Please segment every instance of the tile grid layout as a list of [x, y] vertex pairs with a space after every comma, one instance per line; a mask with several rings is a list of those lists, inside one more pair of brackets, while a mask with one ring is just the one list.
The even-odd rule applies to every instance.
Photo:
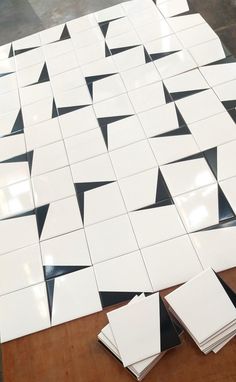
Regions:
[[99, 311], [105, 306], [130, 298], [138, 292], [154, 292], [186, 281], [209, 266], [218, 271], [236, 266], [236, 199], [234, 190], [236, 185], [236, 62], [214, 32], [200, 15], [190, 13], [187, 0], [133, 0], [71, 21], [0, 47], [0, 313], [0, 335], [3, 342]]

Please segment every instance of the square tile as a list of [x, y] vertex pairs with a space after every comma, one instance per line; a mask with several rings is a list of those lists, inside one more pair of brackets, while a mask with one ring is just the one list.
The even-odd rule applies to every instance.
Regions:
[[54, 118], [47, 121], [41, 122], [43, 123], [36, 124], [31, 127], [27, 129], [25, 129], [24, 133], [26, 144], [27, 151], [30, 151], [43, 146], [62, 140], [62, 137], [58, 118]]
[[72, 43], [71, 39], [66, 39], [68, 40], [64, 40], [56, 42], [43, 46], [43, 50], [46, 58], [46, 60], [58, 56], [68, 53], [74, 49], [73, 43]]
[[85, 80], [80, 68], [76, 67], [75, 68], [64, 72], [57, 75], [51, 78], [51, 85], [54, 93], [56, 94], [60, 92], [65, 92], [78, 87], [85, 85]]
[[226, 109], [228, 110], [232, 109], [236, 107], [236, 78], [235, 80], [227, 82], [228, 83], [221, 84], [213, 88], [213, 89], [223, 104]]
[[11, 158], [17, 157], [23, 155], [21, 154], [25, 154], [26, 150], [24, 138], [24, 134], [22, 132], [20, 133], [11, 135], [1, 138], [0, 143], [0, 160], [1, 162], [6, 161]]
[[13, 48], [15, 55], [17, 55], [23, 53], [28, 50], [31, 49], [37, 48], [37, 47], [41, 46], [40, 34], [38, 33], [36, 33], [20, 39], [19, 39], [13, 42]]
[[105, 38], [109, 39], [121, 34], [125, 34], [134, 31], [133, 25], [127, 17], [119, 17], [121, 18], [117, 18], [109, 19], [112, 21], [108, 21], [100, 22], [99, 25], [103, 34]]
[[210, 26], [206, 23], [202, 23], [198, 25], [188, 29], [176, 33], [177, 36], [185, 48], [189, 48], [193, 46], [201, 44], [207, 41], [212, 40], [217, 38], [217, 35]]
[[134, 68], [133, 68], [123, 72], [121, 72], [121, 76], [124, 82], [125, 86], [128, 91], [130, 91], [135, 89], [161, 80], [160, 76], [157, 71], [153, 63], [151, 62]]
[[160, 21], [164, 19], [162, 15], [158, 9], [150, 4], [142, 9], [139, 8], [141, 7], [137, 5], [133, 10], [128, 12], [128, 16], [132, 23], [135, 28], [138, 28], [149, 24], [152, 23]]
[[97, 25], [96, 20], [94, 16], [94, 14], [90, 14], [83, 16], [69, 21], [68, 23], [67, 21], [67, 26], [71, 35], [82, 32], [83, 31], [94, 27]]
[[153, 61], [158, 60], [164, 57], [172, 54], [182, 50], [183, 48], [182, 44], [180, 42], [177, 38], [175, 34], [171, 34], [171, 35], [153, 40], [145, 43], [145, 46], [147, 50], [148, 54], [149, 54]]
[[177, 16], [168, 18], [167, 21], [175, 33], [183, 30], [188, 29], [205, 22], [204, 18], [198, 13], [193, 13], [195, 14], [190, 14]]
[[213, 149], [217, 156], [217, 177], [219, 181], [236, 176], [236, 164], [235, 166], [236, 160], [236, 140], [233, 141], [225, 144], [217, 147], [218, 148]]
[[119, 95], [126, 92], [126, 90], [123, 82], [119, 74], [113, 74], [115, 75], [110, 75], [106, 78], [99, 80], [97, 80], [89, 84], [88, 86], [90, 93], [92, 99], [94, 103], [102, 101]]
[[165, 56], [157, 60], [155, 60], [155, 64], [160, 74], [163, 79], [174, 76], [193, 69], [197, 67], [197, 65], [190, 54], [187, 50], [180, 50], [175, 53]]
[[[27, 179], [30, 177], [29, 167], [26, 154], [23, 154], [22, 157], [23, 161], [19, 160], [19, 162], [11, 162], [11, 160], [10, 160], [5, 163], [1, 163], [0, 161], [0, 189], [3, 187], [9, 186]], [[14, 199], [16, 195], [12, 198]]]
[[92, 44], [98, 43], [104, 40], [103, 34], [98, 26], [92, 28], [84, 30], [79, 33], [72, 35], [72, 39], [73, 43], [76, 48], [82, 48]]
[[55, 100], [59, 115], [62, 115], [89, 105], [92, 103], [90, 95], [86, 85], [75, 88], [65, 92], [59, 92], [55, 94]]
[[113, 59], [119, 70], [120, 71], [124, 71], [147, 63], [150, 62], [150, 58], [142, 45], [138, 44], [136, 44], [136, 45], [125, 48], [121, 48], [116, 50], [116, 54], [113, 54]]
[[196, 62], [197, 62], [198, 66], [201, 66], [206, 65], [225, 58], [226, 57], [224, 49], [219, 38], [216, 38], [216, 39], [208, 41], [199, 45], [194, 46], [189, 49], [190, 52]]
[[50, 76], [51, 77], [55, 76], [61, 73], [74, 69], [78, 67], [78, 63], [76, 55], [74, 51], [70, 51], [60, 55], [53, 57], [49, 58], [46, 60], [48, 69]]
[[59, 122], [61, 129], [63, 137], [63, 138], [67, 138], [77, 134], [82, 133], [95, 128], [98, 127], [98, 122], [97, 120], [93, 109], [92, 106], [88, 106], [65, 114], [60, 116], [59, 117]]
[[51, 86], [49, 82], [43, 82], [45, 83], [40, 83], [35, 85], [27, 86], [19, 89], [20, 98], [22, 107], [23, 106], [28, 105], [46, 99], [44, 98], [52, 97], [52, 91]]
[[139, 113], [152, 108], [163, 105], [167, 103], [163, 86], [162, 82], [156, 82], [149, 85], [134, 90], [129, 92], [128, 94], [136, 112], [137, 113]]
[[140, 38], [135, 31], [131, 31], [131, 32], [124, 34], [119, 35], [115, 37], [107, 39], [107, 45], [113, 55], [115, 55], [121, 52], [141, 44], [141, 40]]
[[134, 111], [128, 96], [124, 94], [117, 97], [111, 98], [113, 99], [103, 101], [94, 105], [95, 115], [96, 113], [97, 118], [114, 117], [127, 115], [133, 115]]
[[8, 92], [13, 91], [16, 89], [17, 89], [17, 82], [16, 75], [17, 74], [13, 73], [6, 76], [0, 77], [0, 94], [3, 94]]
[[148, 27], [148, 29], [146, 25], [142, 26], [136, 27], [136, 31], [141, 41], [145, 44], [145, 43], [156, 39], [162, 37], [170, 35], [173, 33], [172, 30], [168, 24], [164, 19], [159, 19], [149, 23]]
[[45, 61], [44, 53], [42, 48], [40, 47], [38, 48], [27, 51], [26, 52], [15, 56], [15, 60], [17, 72], [18, 71], [34, 65], [39, 64]]
[[78, 63], [82, 66], [87, 64], [110, 56], [111, 54], [109, 50], [105, 41], [101, 40], [93, 44], [75, 49], [75, 52], [77, 56]]

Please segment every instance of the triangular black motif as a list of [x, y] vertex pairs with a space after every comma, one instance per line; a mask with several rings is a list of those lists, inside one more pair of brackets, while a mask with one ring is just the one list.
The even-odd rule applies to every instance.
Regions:
[[198, 93], [206, 90], [208, 89], [199, 89], [195, 90], [185, 91], [176, 92], [172, 92], [170, 93], [172, 98], [173, 98], [174, 101], [176, 101], [182, 98], [184, 98]]
[[92, 100], [93, 100], [93, 82], [92, 82], [88, 84], [87, 85], [88, 89]]
[[228, 113], [235, 123], [236, 123], [236, 109], [231, 109], [233, 110], [228, 110]]
[[202, 152], [198, 152], [198, 153], [187, 156], [183, 158], [178, 159], [174, 161], [166, 163], [169, 164], [179, 163], [183, 162], [197, 159], [201, 159], [204, 158], [203, 154]]
[[0, 219], [3, 220], [9, 220], [19, 218], [30, 216], [36, 215], [35, 214], [35, 210], [31, 210], [31, 211], [24, 212], [16, 215], [10, 216], [6, 218]]
[[109, 25], [109, 22], [105, 23], [99, 23], [99, 26], [104, 37], [105, 39], [106, 37]]
[[105, 57], [107, 57], [111, 56], [111, 53], [108, 47], [106, 41], [105, 44]]
[[30, 47], [32, 48], [28, 48], [16, 50], [14, 52], [15, 55], [17, 55], [28, 52], [29, 51], [37, 48], [39, 47]]
[[7, 76], [8, 75], [15, 73], [13, 72], [8, 72], [4, 73], [0, 73], [0, 78], [3, 77]]
[[172, 130], [169, 131], [153, 137], [151, 138], [162, 137], [170, 137], [184, 135], [190, 135], [191, 133], [188, 127], [187, 126], [187, 125], [180, 127], [176, 129]]
[[187, 125], [184, 119], [177, 106], [176, 107], [176, 103], [175, 105], [176, 113], [178, 121], [179, 127], [185, 126]]
[[226, 110], [228, 110], [236, 108], [236, 99], [234, 100], [232, 100], [222, 101], [222, 103]]
[[28, 152], [27, 153], [27, 158], [29, 167], [29, 171], [31, 175], [32, 170], [33, 160], [34, 151], [32, 150]]
[[217, 277], [222, 286], [227, 294], [229, 298], [233, 304], [236, 309], [236, 294], [226, 283], [220, 276], [216, 274]]
[[21, 154], [17, 156], [9, 158], [5, 160], [0, 162], [0, 163], [4, 164], [2, 163], [12, 163], [23, 162], [27, 162], [27, 154], [25, 153], [23, 154]]
[[106, 125], [107, 126], [103, 126], [102, 125], [101, 130], [105, 144], [108, 150], [108, 126]]
[[13, 52], [13, 45], [11, 44], [8, 57], [9, 58], [13, 57], [14, 53]]
[[220, 186], [218, 184], [218, 206], [219, 220], [220, 222], [227, 219], [233, 218], [235, 215], [231, 206], [222, 190]]
[[160, 322], [160, 337], [161, 351], [167, 350], [180, 344], [181, 342], [179, 338], [178, 334], [172, 321], [164, 304], [161, 297], [159, 295]]
[[62, 32], [60, 37], [60, 41], [65, 40], [71, 38], [67, 25], [65, 23], [65, 25]]
[[79, 207], [82, 223], [84, 224], [84, 194], [83, 192], [81, 193], [77, 193], [77, 199]]
[[171, 195], [164, 178], [162, 173], [160, 169], [159, 168], [158, 173], [157, 183], [156, 196], [155, 203], [158, 203], [164, 200], [171, 198]]
[[166, 52], [154, 53], [150, 54], [151, 57], [153, 61], [157, 60], [164, 57], [171, 55], [175, 53], [177, 53], [180, 51], [178, 50], [176, 51], [170, 51]]
[[174, 203], [172, 198], [168, 198], [168, 199], [163, 200], [157, 203], [153, 203], [153, 204], [146, 206], [140, 208], [135, 210], [135, 211], [139, 211], [151, 209], [167, 206], [175, 204]]
[[228, 57], [212, 62], [210, 62], [209, 64], [203, 65], [206, 66], [211, 66], [224, 64], [233, 63], [236, 61], [236, 58], [231, 55], [232, 56], [226, 56]]
[[24, 130], [24, 126], [22, 113], [21, 109], [20, 109], [17, 116], [13, 126], [11, 132], [12, 133], [19, 131], [23, 131]]
[[141, 46], [140, 44], [138, 45], [136, 45], [123, 47], [110, 49], [111, 54], [114, 55], [128, 50]]
[[126, 115], [116, 116], [108, 117], [98, 118], [98, 122], [100, 127], [104, 126], [108, 126], [110, 124], [118, 121], [132, 116], [134, 114], [129, 114], [131, 115]]
[[147, 51], [145, 47], [143, 47], [144, 49], [145, 63], [148, 63], [152, 61], [152, 60]]
[[236, 221], [235, 217], [233, 218], [231, 218], [213, 226], [208, 227], [192, 232], [195, 233], [208, 231], [221, 229], [233, 227], [236, 227]]
[[52, 265], [52, 266], [47, 265], [43, 267], [44, 269], [45, 280], [53, 279], [60, 276], [74, 272], [90, 267], [88, 266], [79, 266], [77, 265], [71, 266], [66, 265], [62, 266], [56, 266]]
[[58, 117], [58, 112], [55, 101], [53, 98], [52, 109], [52, 118], [54, 118]]
[[86, 105], [82, 105], [76, 106], [66, 107], [58, 108], [58, 112], [60, 116], [64, 114], [66, 114], [80, 109], [84, 108], [88, 106], [91, 106], [87, 104]]
[[39, 75], [38, 83], [42, 83], [45, 82], [50, 81], [50, 80], [47, 67], [46, 63], [44, 63], [40, 76]]
[[42, 233], [43, 229], [46, 219], [48, 213], [49, 207], [50, 204], [47, 204], [40, 207], [36, 208], [36, 215], [38, 231], [39, 238], [40, 238]]
[[209, 149], [203, 152], [203, 153], [208, 164], [216, 179], [217, 179], [217, 147], [216, 147]]
[[165, 98], [166, 105], [168, 103], [169, 103], [173, 101], [171, 96], [166, 87], [164, 83], [163, 82], [163, 87]]
[[55, 283], [55, 279], [51, 279], [46, 282], [47, 290], [48, 302], [50, 315], [50, 319], [52, 319], [53, 303], [54, 291]]
[[103, 292], [99, 292], [100, 297], [103, 308], [122, 302], [130, 300], [136, 296], [137, 295], [139, 295], [143, 292], [115, 292], [109, 291], [111, 292], [104, 291]]
[[99, 75], [93, 76], [85, 77], [86, 83], [87, 85], [96, 81], [99, 81], [100, 80], [114, 75], [118, 73], [110, 73], [108, 74]]

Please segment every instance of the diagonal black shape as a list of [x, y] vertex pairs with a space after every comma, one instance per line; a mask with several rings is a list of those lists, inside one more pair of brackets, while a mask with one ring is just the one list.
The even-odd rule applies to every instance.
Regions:
[[155, 53], [150, 54], [152, 60], [154, 61], [162, 58], [179, 52], [179, 50], [175, 50], [177, 51], [169, 51], [165, 52]]
[[107, 57], [111, 56], [111, 53], [108, 47], [106, 41], [105, 44], [105, 57]]
[[199, 93], [208, 90], [206, 89], [198, 89], [196, 90], [184, 91], [176, 92], [172, 92], [170, 93], [172, 98], [173, 98], [174, 101], [176, 101], [183, 98]]
[[92, 101], [93, 99], [93, 82], [92, 82], [88, 84], [87, 83], [87, 87], [90, 94]]
[[38, 80], [38, 83], [42, 83], [45, 82], [50, 81], [50, 80], [48, 72], [47, 65], [48, 64], [44, 63], [41, 73]]
[[31, 175], [32, 170], [33, 160], [34, 151], [32, 150], [28, 152], [27, 153], [27, 158], [29, 167], [29, 171]]
[[14, 52], [15, 55], [18, 55], [29, 51], [35, 49], [39, 47], [37, 46], [35, 47], [28, 48], [16, 50]]
[[162, 82], [163, 86], [164, 96], [165, 94], [165, 100], [166, 104], [167, 104], [173, 101], [171, 96], [164, 83], [165, 82]]
[[221, 222], [218, 224], [208, 227], [192, 232], [193, 233], [198, 233], [208, 231], [221, 229], [233, 227], [236, 227], [236, 221], [235, 217], [232, 218], [224, 220], [226, 221]]
[[105, 78], [112, 76], [116, 74], [119, 74], [117, 73], [108, 73], [110, 74], [106, 74], [91, 76], [85, 77], [86, 83], [87, 85], [96, 81], [98, 81]]
[[176, 105], [175, 103], [175, 108], [178, 122], [179, 126], [180, 127], [185, 126], [187, 125], [184, 119], [177, 106]]
[[177, 332], [174, 326], [162, 299], [159, 295], [160, 322], [160, 337], [161, 351], [164, 351], [169, 349], [178, 345], [180, 345], [181, 341], [180, 340]]
[[234, 100], [232, 100], [222, 101], [222, 103], [226, 110], [228, 110], [236, 108], [236, 99]]
[[3, 73], [0, 73], [0, 78], [3, 77], [4, 77], [8, 75], [15, 73], [13, 72], [7, 72]]
[[200, 159], [204, 158], [203, 153], [201, 152], [187, 156], [183, 158], [181, 158], [171, 162], [168, 162], [167, 165], [170, 164], [180, 163], [183, 162], [193, 160]]
[[101, 130], [103, 137], [107, 150], [108, 150], [108, 126], [103, 126], [102, 125]]
[[128, 50], [141, 46], [140, 44], [137, 45], [129, 46], [117, 48], [110, 49], [111, 54], [114, 55]]
[[203, 153], [208, 164], [216, 179], [217, 179], [217, 147], [215, 147], [204, 151]]
[[52, 280], [48, 280], [46, 283], [47, 291], [48, 301], [50, 316], [51, 321], [52, 319], [53, 303], [54, 291], [55, 283], [55, 279], [50, 279]]
[[47, 265], [43, 267], [44, 271], [44, 275], [46, 280], [53, 279], [60, 276], [74, 272], [84, 269], [90, 267], [88, 266], [79, 266], [77, 265], [71, 266], [66, 265], [62, 266], [50, 265], [52, 266]]
[[87, 104], [86, 105], [82, 105], [67, 107], [58, 108], [58, 112], [60, 116], [64, 114], [65, 114], [81, 109], [91, 105]]
[[11, 44], [8, 57], [9, 58], [13, 57], [14, 54], [13, 49], [13, 45]]
[[172, 199], [173, 198], [169, 198], [164, 200], [163, 200], [157, 203], [156, 203], [146, 206], [140, 208], [135, 210], [135, 211], [139, 211], [151, 209], [167, 206], [175, 204], [174, 203]]
[[36, 215], [35, 214], [35, 210], [31, 210], [26, 212], [25, 212], [11, 216], [1, 219], [2, 220], [9, 220], [19, 218], [30, 216]]
[[211, 66], [224, 64], [233, 63], [236, 61], [236, 58], [231, 55], [232, 56], [229, 56], [225, 58], [212, 62], [209, 63], [203, 66]]
[[218, 184], [218, 204], [219, 222], [228, 219], [235, 217], [235, 215], [231, 206], [222, 190], [220, 186]]
[[105, 23], [99, 23], [99, 26], [102, 33], [105, 39], [106, 37], [109, 25], [109, 22]]
[[36, 215], [38, 231], [39, 238], [41, 238], [41, 236], [46, 219], [48, 213], [49, 207], [50, 204], [47, 204], [40, 207], [36, 208]]
[[22, 131], [24, 130], [24, 126], [22, 113], [21, 109], [20, 109], [17, 116], [11, 131], [11, 133], [13, 133], [17, 131]]
[[25, 153], [14, 157], [12, 157], [0, 162], [0, 163], [4, 164], [2, 163], [12, 163], [23, 162], [27, 162], [27, 154]]
[[103, 292], [99, 292], [100, 297], [103, 308], [122, 302], [130, 300], [136, 296], [137, 295], [139, 295], [143, 292], [124, 292], [116, 291], [118, 292], [108, 291], [101, 291]]
[[157, 183], [156, 194], [155, 203], [158, 203], [166, 199], [172, 198], [171, 197], [171, 195], [164, 178], [162, 173], [160, 169], [158, 171]]
[[98, 118], [98, 123], [101, 129], [102, 134], [107, 148], [108, 150], [108, 125], [110, 124], [118, 121], [132, 116], [133, 115], [125, 115], [121, 116], [107, 117], [102, 118]]
[[236, 123], [236, 109], [231, 109], [233, 110], [228, 110], [228, 113], [235, 123]]
[[50, 118], [54, 118], [58, 117], [58, 111], [56, 106], [55, 99], [53, 99], [52, 108], [52, 117]]
[[190, 135], [191, 133], [188, 127], [186, 126], [182, 126], [184, 127], [180, 127], [176, 129], [172, 130], [169, 131], [158, 135], [151, 138], [155, 138], [170, 137], [184, 135]]
[[216, 276], [224, 289], [232, 303], [233, 303], [233, 304], [236, 309], [236, 294], [226, 283], [220, 276], [215, 273], [216, 275]]
[[71, 37], [67, 26], [66, 23], [61, 34], [59, 41], [60, 41], [68, 39], [72, 38]]
[[152, 60], [145, 47], [143, 47], [144, 51], [145, 63], [148, 63], [152, 61]]

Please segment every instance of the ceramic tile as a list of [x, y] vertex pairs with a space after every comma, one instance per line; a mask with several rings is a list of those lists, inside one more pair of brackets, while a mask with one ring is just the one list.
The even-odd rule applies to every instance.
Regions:
[[29, 168], [29, 167], [26, 154], [24, 154], [23, 157], [23, 161], [15, 162], [0, 163], [0, 189], [2, 188], [27, 179], [30, 177]]
[[113, 61], [112, 57], [107, 57], [100, 60], [95, 61], [81, 67], [82, 72], [84, 76], [86, 79], [87, 84], [88, 84], [96, 80], [97, 75], [98, 76], [98, 80], [100, 76], [104, 76], [108, 74], [116, 74], [117, 72], [117, 68]]
[[137, 113], [139, 113], [152, 108], [163, 105], [163, 104], [167, 103], [165, 94], [162, 82], [155, 82], [155, 83], [142, 87], [129, 92], [128, 94], [136, 112]]
[[15, 55], [22, 53], [30, 49], [39, 47], [41, 44], [39, 32], [31, 35], [20, 39], [13, 42], [13, 48]]
[[98, 127], [98, 122], [95, 116], [92, 106], [88, 106], [88, 107], [83, 108], [67, 113], [63, 115], [59, 116], [59, 121], [63, 137], [63, 138], [67, 138], [77, 134], [82, 133], [95, 128]]
[[51, 85], [54, 92], [56, 94], [60, 92], [65, 92], [78, 87], [85, 85], [85, 80], [80, 68], [75, 68], [59, 74], [51, 78]]
[[9, 135], [1, 138], [0, 141], [0, 162], [6, 161], [11, 159], [12, 158], [20, 156], [26, 152], [25, 142], [23, 133], [19, 133], [17, 134]]
[[201, 150], [205, 150], [228, 142], [232, 140], [236, 139], [235, 123], [234, 122], [227, 112], [223, 112], [202, 120], [189, 125], [189, 128]]
[[8, 58], [4, 60], [1, 60], [0, 63], [0, 75], [3, 76], [11, 74], [13, 72], [15, 72], [15, 62], [14, 57], [10, 57], [12, 58]]
[[64, 168], [43, 174], [32, 178], [32, 184], [35, 203], [36, 207], [44, 205], [53, 201], [57, 200], [71, 196], [75, 194], [74, 186], [72, 180], [71, 173], [68, 166]]
[[196, 231], [219, 223], [219, 218], [218, 192], [218, 188], [216, 184], [212, 184], [214, 185], [207, 186], [176, 197], [174, 198], [175, 204], [178, 210], [188, 232]]
[[225, 58], [225, 52], [223, 47], [218, 37], [216, 39], [208, 41], [199, 45], [190, 48], [189, 50], [195, 61], [197, 62], [198, 66], [201, 66], [209, 64], [216, 61], [221, 60]]
[[98, 23], [103, 23], [110, 20], [115, 19], [121, 18], [125, 16], [125, 13], [123, 8], [121, 4], [117, 4], [119, 5], [114, 5], [114, 6], [103, 9], [102, 10], [95, 13], [94, 15]]
[[[129, 219], [127, 215], [122, 216], [118, 217], [96, 224], [90, 226], [85, 229], [89, 248], [93, 264], [99, 263], [134, 251], [138, 249], [134, 234]], [[114, 272], [109, 272], [112, 277]], [[98, 288], [105, 291], [108, 289], [102, 289]], [[143, 290], [142, 288], [139, 290]]]
[[155, 64], [162, 78], [166, 78], [174, 76], [193, 69], [197, 67], [197, 65], [190, 54], [187, 50], [182, 50], [167, 56], [165, 56], [155, 61]]
[[162, 4], [158, 5], [158, 7], [161, 12], [164, 16], [165, 17], [170, 17], [178, 15], [189, 11], [189, 8], [187, 0], [169, 0], [167, 1], [166, 1]]
[[36, 124], [31, 127], [27, 129], [25, 129], [24, 133], [26, 144], [27, 151], [35, 150], [36, 149], [43, 146], [59, 141], [62, 139], [58, 118], [54, 118], [47, 121], [41, 122], [43, 123]]
[[205, 66], [201, 68], [200, 69], [201, 72], [206, 79], [210, 86], [215, 86], [222, 83], [230, 81], [236, 79], [236, 62], [228, 62], [230, 63], [225, 63], [213, 65]]
[[102, 309], [94, 273], [93, 267], [88, 268], [59, 277], [53, 280], [53, 286], [51, 308], [51, 321], [53, 326], [81, 317], [100, 311]]
[[210, 40], [216, 39], [217, 35], [210, 26], [206, 23], [203, 23], [188, 29], [176, 33], [176, 34], [178, 38], [181, 42], [185, 48], [189, 48], [193, 46], [201, 44]]
[[[198, 232], [190, 234], [190, 238], [197, 252], [199, 258], [205, 270], [210, 267], [217, 272], [232, 268], [236, 266], [235, 257], [235, 220], [233, 220], [231, 225], [231, 222], [227, 223], [223, 223], [217, 226]], [[224, 253], [224, 256], [221, 254]]]
[[121, 76], [124, 82], [125, 86], [128, 91], [130, 91], [135, 89], [161, 80], [160, 76], [157, 71], [153, 63], [151, 62], [134, 68], [133, 68], [123, 72], [121, 72]]
[[36, 212], [39, 221], [40, 227], [40, 240], [46, 240], [53, 237], [65, 234], [65, 233], [76, 230], [82, 228], [82, 222], [80, 214], [78, 202], [77, 201], [77, 197], [73, 196], [68, 198], [59, 200], [38, 208]]
[[97, 25], [96, 20], [94, 16], [94, 14], [90, 14], [83, 16], [67, 22], [67, 26], [71, 35], [72, 36], [83, 31], [94, 27]]
[[43, 30], [45, 31], [40, 32], [40, 37], [42, 45], [44, 45], [48, 44], [69, 38], [70, 38], [68, 29], [67, 28], [66, 24], [60, 24], [62, 25], [55, 26], [51, 28], [47, 29]]
[[17, 82], [16, 75], [17, 74], [13, 73], [6, 76], [0, 77], [0, 95], [8, 92], [13, 91], [16, 89], [17, 89]]
[[24, 182], [19, 182], [0, 189], [1, 206], [0, 207], [0, 219], [5, 219], [9, 217], [24, 213], [27, 211], [33, 210], [34, 206], [31, 185], [29, 181], [22, 181]]
[[100, 41], [95, 43], [84, 47], [75, 49], [75, 51], [79, 65], [85, 65], [91, 62], [102, 59], [106, 57], [109, 57], [111, 54], [105, 42], [104, 41]]
[[144, 47], [141, 45], [137, 45], [139, 46], [131, 46], [131, 47], [113, 55], [113, 59], [119, 70], [119, 71], [123, 71], [148, 63], [150, 60], [150, 58], [146, 52]]
[[94, 105], [94, 110], [96, 115], [98, 119], [109, 117], [113, 117], [129, 115], [133, 115], [134, 111], [128, 96], [124, 94], [117, 97], [112, 98], [112, 99], [101, 102]]
[[45, 99], [45, 98], [52, 97], [52, 91], [51, 86], [49, 82], [43, 82], [45, 83], [41, 83], [34, 85], [29, 86], [22, 88], [20, 88], [19, 91], [21, 103], [22, 106], [24, 106], [38, 102]]
[[183, 30], [191, 28], [197, 25], [201, 24], [205, 22], [204, 18], [198, 13], [194, 13], [194, 14], [183, 15], [172, 17], [167, 19], [167, 21], [175, 33]]
[[78, 67], [78, 63], [76, 55], [74, 51], [70, 51], [60, 55], [59, 55], [55, 57], [49, 58], [46, 60], [49, 73], [51, 77], [55, 76], [61, 73], [74, 69]]
[[229, 110], [236, 107], [236, 79], [220, 85], [219, 85], [213, 88], [213, 89], [223, 104], [226, 109]]
[[[5, 220], [0, 220], [0, 232], [1, 236], [0, 255], [8, 252], [14, 251], [21, 248], [32, 245], [38, 242], [38, 233], [36, 221], [34, 214], [29, 213], [29, 214], [18, 215], [17, 217], [13, 217]], [[14, 237], [14, 240], [11, 238]]]
[[27, 51], [26, 52], [19, 55], [16, 55], [15, 58], [16, 67], [17, 71], [23, 70], [24, 69], [28, 67], [35, 66], [33, 65], [39, 64], [45, 61], [44, 53], [42, 48], [40, 47], [35, 49]]
[[23, 120], [26, 128], [39, 123], [46, 121], [50, 119], [58, 116], [55, 107], [55, 103], [54, 98], [51, 97], [41, 100], [29, 105], [26, 105], [22, 108]]
[[[3, 313], [0, 318], [1, 332], [1, 342], [3, 343], [19, 337], [39, 331], [50, 327], [50, 322], [47, 295], [45, 283], [40, 283], [40, 284], [23, 289], [17, 291], [0, 297], [0, 308]], [[23, 305], [25, 309], [21, 309]], [[14, 318], [17, 317], [17, 320]]]
[[28, 286], [38, 284], [44, 281], [44, 277], [43, 272], [40, 248], [38, 244], [37, 244], [0, 256], [0, 272], [1, 276], [0, 287], [0, 295], [3, 295], [9, 293], [28, 287]]
[[46, 59], [54, 58], [54, 57], [62, 55], [68, 53], [74, 49], [71, 39], [66, 39], [68, 40], [64, 40], [60, 41], [50, 44], [44, 46], [43, 49]]
[[113, 164], [116, 174], [118, 178], [122, 178], [145, 170], [156, 166], [156, 161], [148, 142], [144, 140], [113, 151], [110, 154], [111, 160]]
[[143, 291], [148, 292], [152, 292], [152, 288], [149, 279], [142, 257], [139, 251], [137, 251], [132, 253], [110, 260], [97, 264], [94, 267], [96, 277], [99, 291], [104, 292], [133, 292], [137, 291], [138, 292]]
[[11, 47], [12, 47], [11, 43], [3, 45], [0, 48], [0, 60], [2, 60], [7, 59], [10, 55], [11, 51]]
[[217, 148], [213, 149], [216, 154], [217, 164], [217, 177], [219, 181], [236, 176], [236, 167], [235, 162], [236, 164], [236, 141], [232, 141], [223, 145], [217, 147]]
[[131, 48], [141, 44], [141, 40], [140, 38], [135, 31], [131, 31], [131, 32], [124, 34], [122, 34], [112, 38], [109, 38], [106, 40], [108, 48], [109, 48], [113, 56], [114, 55], [130, 49]]
[[122, 2], [122, 6], [125, 11], [125, 13], [129, 15], [134, 13], [137, 12], [143, 12], [145, 9], [150, 7], [153, 10], [151, 11], [155, 11], [155, 5], [154, 5], [152, 0], [135, 0], [133, 1], [127, 1], [123, 3]]
[[90, 45], [104, 41], [103, 35], [99, 27], [98, 26], [93, 28], [82, 31], [78, 34], [76, 34], [72, 35], [72, 40], [75, 47], [79, 49], [87, 46]]
[[[178, 213], [176, 207], [168, 201], [168, 202], [165, 201], [153, 206], [152, 206], [136, 211], [130, 213], [130, 217], [133, 228], [140, 248], [143, 248], [147, 246], [151, 245], [180, 236], [186, 233]], [[162, 229], [158, 230], [155, 228], [161, 225]]]
[[170, 55], [179, 51], [183, 49], [183, 47], [180, 42], [177, 38], [175, 34], [171, 34], [171, 35], [164, 37], [145, 43], [145, 47], [146, 47], [148, 53], [152, 59], [153, 60], [157, 60], [166, 56]]
[[203, 270], [200, 262], [188, 236], [184, 235], [174, 239], [166, 241], [162, 243], [142, 249], [142, 254], [154, 291], [162, 290], [171, 286], [180, 284], [189, 280]]
[[107, 152], [107, 149], [101, 132], [99, 128], [97, 128], [81, 134], [74, 136], [65, 139], [65, 144], [70, 164], [72, 164], [80, 161], [85, 160], [90, 158]]
[[59, 115], [62, 115], [67, 113], [81, 108], [87, 106], [91, 104], [91, 98], [88, 90], [86, 85], [64, 92], [59, 92], [55, 94], [55, 100]]
[[133, 31], [134, 30], [133, 26], [130, 21], [127, 17], [122, 17], [118, 18], [110, 19], [111, 21], [106, 22], [106, 21], [99, 23], [100, 28], [103, 34], [104, 38], [108, 38], [106, 39], [112, 38], [118, 35], [128, 33]]
[[235, 193], [236, 177], [233, 177], [231, 178], [220, 182], [220, 186], [224, 193], [234, 212], [235, 214], [236, 212], [236, 200]]
[[161, 37], [167, 36], [173, 33], [171, 29], [166, 21], [163, 19], [152, 22], [148, 24], [148, 29], [146, 25], [145, 26], [141, 26], [136, 28], [136, 31], [141, 41], [144, 43], [154, 40]]
[[0, 95], [0, 115], [6, 114], [11, 112], [15, 110], [15, 109], [19, 109], [20, 105], [19, 97], [17, 89]]
[[157, 23], [162, 20], [164, 19], [162, 15], [158, 9], [155, 7], [149, 6], [141, 10], [136, 8], [136, 13], [135, 10], [132, 12], [128, 12], [128, 16], [134, 27], [137, 28], [144, 26], [148, 24], [156, 22]]
[[34, 85], [38, 83], [40, 83], [40, 79], [43, 72], [43, 70], [45, 66], [45, 61], [43, 61], [39, 63], [23, 69], [18, 71], [17, 74], [18, 83], [20, 88], [30, 85]]
[[17, 132], [23, 131], [24, 127], [21, 109], [18, 108], [13, 111], [9, 113], [1, 115], [0, 118], [0, 137]]
[[126, 92], [126, 90], [123, 82], [119, 74], [115, 74], [117, 75], [110, 75], [106, 78], [99, 80], [97, 80], [89, 84], [88, 86], [90, 93], [92, 99], [94, 103], [102, 101], [119, 95]]

